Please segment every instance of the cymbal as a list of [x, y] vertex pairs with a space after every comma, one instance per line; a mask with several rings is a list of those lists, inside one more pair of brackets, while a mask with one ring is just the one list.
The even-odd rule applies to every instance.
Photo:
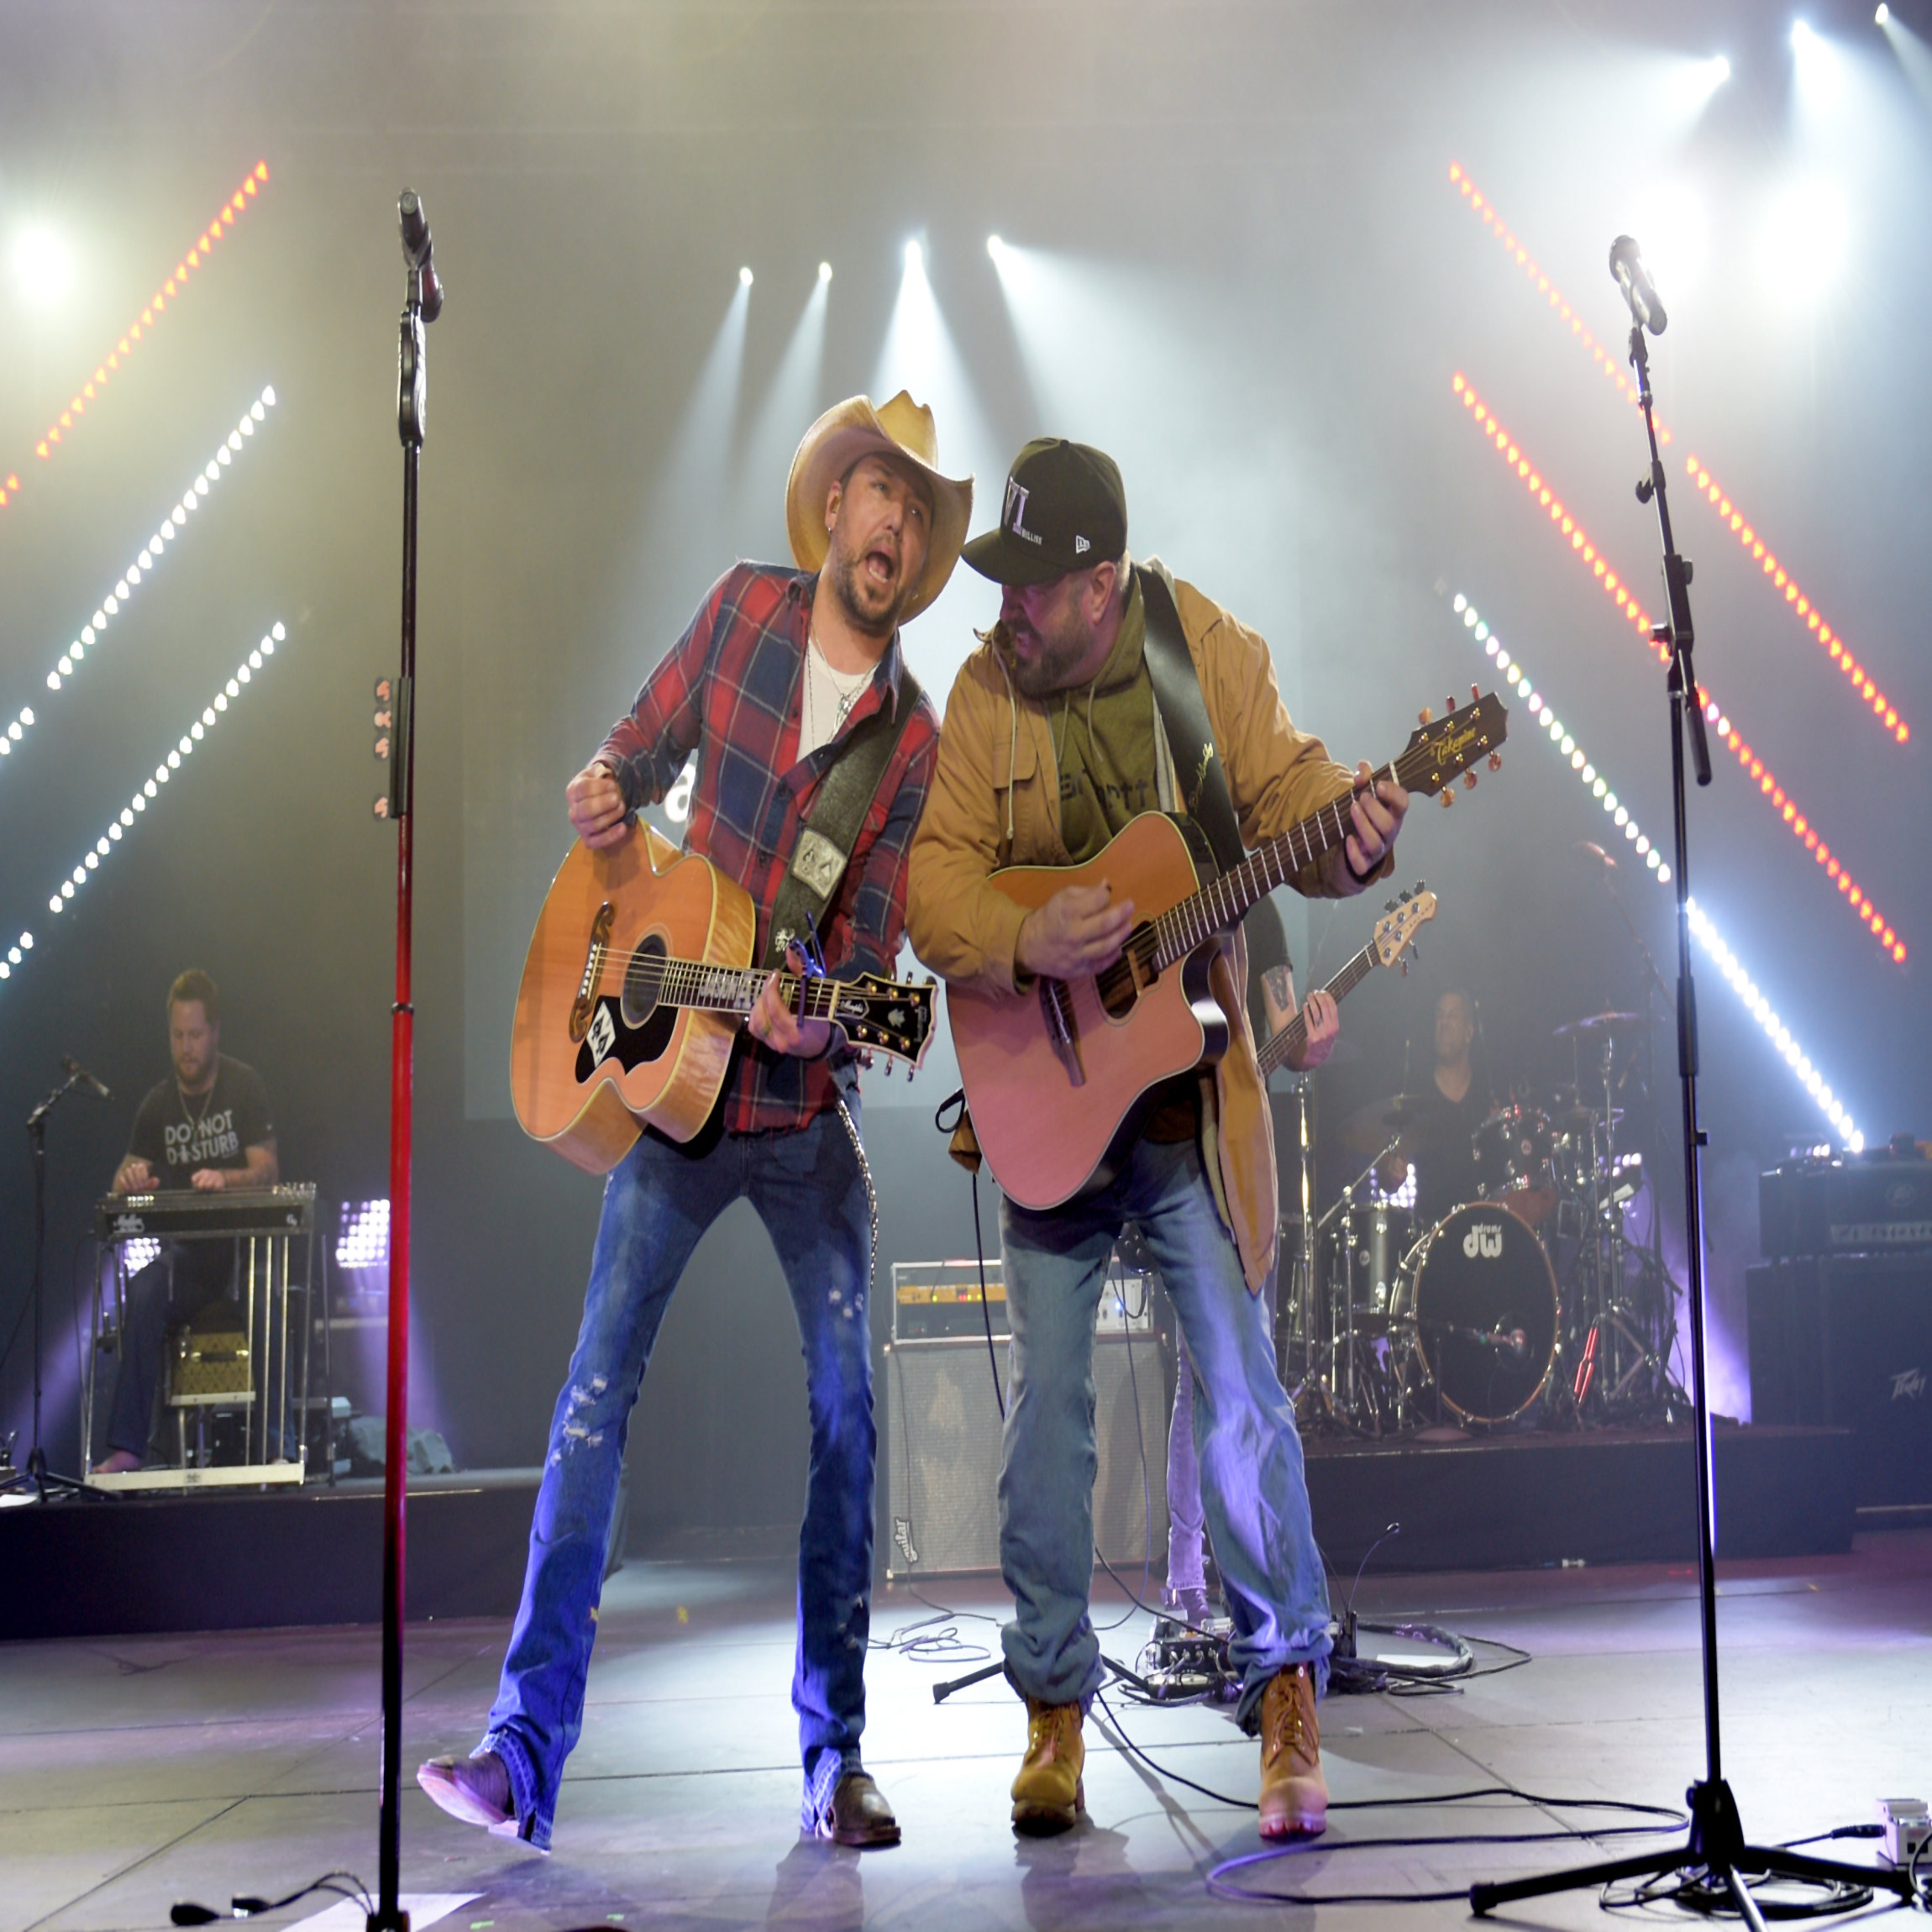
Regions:
[[1643, 1023], [1643, 1016], [1630, 1012], [1606, 1011], [1561, 1025], [1554, 1030], [1555, 1037], [1564, 1037], [1577, 1034], [1588, 1034], [1607, 1030], [1638, 1026]]
[[1424, 1104], [1421, 1095], [1399, 1094], [1369, 1102], [1349, 1116], [1342, 1125], [1341, 1136], [1345, 1147], [1364, 1155], [1376, 1155], [1415, 1115]]

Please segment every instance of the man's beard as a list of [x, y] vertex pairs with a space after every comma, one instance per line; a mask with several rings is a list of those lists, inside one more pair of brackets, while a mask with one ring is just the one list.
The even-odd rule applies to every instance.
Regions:
[[834, 593], [852, 626], [865, 635], [889, 639], [897, 628], [900, 613], [915, 588], [911, 580], [901, 580], [882, 614], [869, 609], [864, 601], [865, 586], [860, 573], [865, 559], [839, 555], [828, 560]]
[[1071, 632], [1052, 636], [1030, 630], [1039, 648], [1036, 655], [1024, 658], [1011, 646], [1011, 627], [1001, 623], [1007, 638], [1009, 665], [1014, 685], [1021, 695], [1032, 699], [1042, 699], [1069, 688], [1095, 642], [1090, 633], [1077, 634]]

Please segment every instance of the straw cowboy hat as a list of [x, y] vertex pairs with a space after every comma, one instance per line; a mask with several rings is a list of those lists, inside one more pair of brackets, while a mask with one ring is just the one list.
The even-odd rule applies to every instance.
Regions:
[[908, 621], [938, 597], [954, 569], [969, 524], [974, 480], [949, 479], [937, 468], [937, 441], [932, 412], [903, 391], [877, 408], [866, 396], [852, 397], [830, 408], [807, 429], [794, 459], [787, 484], [786, 510], [789, 538], [795, 559], [801, 569], [821, 570], [829, 549], [825, 512], [829, 489], [865, 455], [881, 453], [907, 463], [924, 478], [932, 495], [932, 526], [923, 571], [900, 617]]

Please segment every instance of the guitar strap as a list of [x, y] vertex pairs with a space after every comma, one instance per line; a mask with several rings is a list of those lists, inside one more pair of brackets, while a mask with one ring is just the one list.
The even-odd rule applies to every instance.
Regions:
[[1142, 593], [1145, 627], [1145, 655], [1160, 719], [1172, 756], [1182, 805], [1205, 836], [1223, 874], [1242, 863], [1245, 853], [1222, 761], [1216, 753], [1205, 701], [1169, 583], [1160, 573], [1142, 564], [1134, 567]]
[[886, 702], [851, 729], [822, 780], [774, 902], [764, 965], [774, 971], [785, 966], [786, 946], [795, 939], [805, 943], [839, 887], [865, 817], [894, 753], [920, 701], [922, 687], [902, 661], [896, 709]]

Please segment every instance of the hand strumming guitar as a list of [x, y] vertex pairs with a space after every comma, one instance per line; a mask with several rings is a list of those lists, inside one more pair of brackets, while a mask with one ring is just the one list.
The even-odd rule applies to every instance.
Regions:
[[570, 780], [566, 793], [570, 821], [585, 846], [594, 850], [607, 849], [622, 843], [634, 827], [616, 777], [604, 764], [596, 761]]
[[1094, 974], [1117, 958], [1135, 919], [1131, 900], [1114, 901], [1111, 885], [1105, 882], [1089, 887], [1068, 886], [1029, 913], [1020, 927], [1016, 942], [1016, 963], [1031, 975], [1066, 980]]

